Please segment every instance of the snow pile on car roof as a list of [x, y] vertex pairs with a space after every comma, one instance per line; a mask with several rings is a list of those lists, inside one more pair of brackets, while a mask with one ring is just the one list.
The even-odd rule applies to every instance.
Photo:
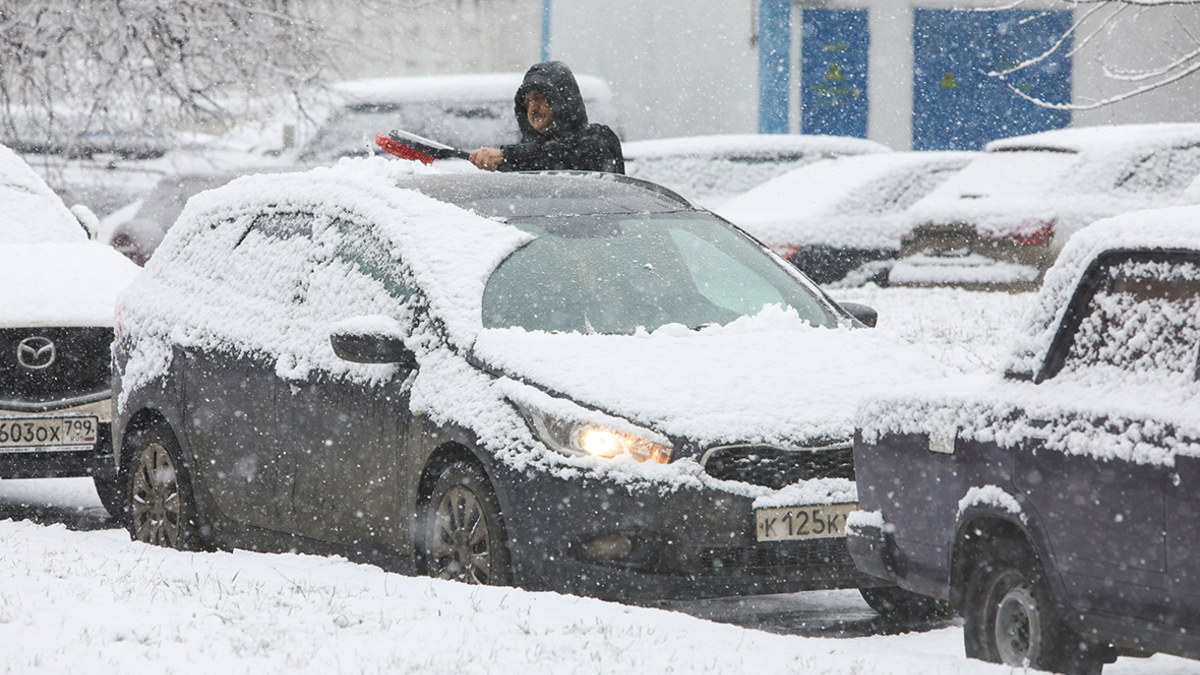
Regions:
[[907, 219], [908, 228], [929, 224], [945, 225], [964, 224], [972, 227], [982, 236], [1004, 238], [1034, 234], [1050, 225], [1059, 242], [1097, 219], [1135, 210], [1185, 204], [1183, 192], [1200, 171], [1200, 124], [1173, 124], [1088, 127], [1062, 130], [992, 142], [981, 157], [910, 208]]
[[[965, 165], [976, 154], [963, 152], [906, 152], [846, 156], [801, 167], [775, 178], [724, 204], [719, 210], [722, 215], [771, 246], [794, 245], [826, 245], [867, 249], [878, 248], [898, 249], [907, 224], [903, 217], [904, 209], [950, 175], [933, 173]], [[908, 192], [912, 194], [912, 200], [903, 199]]]
[[44, 180], [31, 169], [26, 162], [10, 149], [0, 145], [0, 207], [4, 213], [0, 217], [0, 242], [11, 243], [56, 242], [78, 242], [87, 238], [86, 232], [64, 204], [61, 198], [48, 187]]

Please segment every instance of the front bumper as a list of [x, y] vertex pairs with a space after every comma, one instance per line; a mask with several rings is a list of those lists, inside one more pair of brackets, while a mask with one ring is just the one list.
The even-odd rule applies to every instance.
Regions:
[[510, 473], [502, 479], [509, 495], [521, 495], [511, 500], [507, 525], [516, 584], [526, 589], [557, 591], [623, 601], [638, 601], [789, 592], [882, 585], [855, 568], [844, 538], [775, 542], [756, 541], [754, 499], [709, 487], [649, 485], [629, 486], [595, 478], [571, 479]]
[[878, 526], [863, 526], [859, 525], [849, 531], [846, 540], [849, 553], [854, 563], [860, 571], [873, 577], [895, 583], [897, 579], [894, 550], [890, 537]]
[[116, 478], [116, 470], [112, 451], [111, 420], [111, 399], [106, 396], [102, 399], [81, 404], [58, 408], [42, 405], [38, 411], [0, 406], [0, 417], [25, 417], [56, 416], [72, 414], [95, 415], [99, 422], [95, 443], [91, 448], [80, 450], [21, 450], [0, 448], [0, 479], [82, 477]]

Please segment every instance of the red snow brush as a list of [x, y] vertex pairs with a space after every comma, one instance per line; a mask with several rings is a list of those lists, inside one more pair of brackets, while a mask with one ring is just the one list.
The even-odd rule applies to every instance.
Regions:
[[469, 153], [459, 149], [439, 143], [435, 141], [400, 130], [394, 130], [386, 135], [378, 134], [375, 139], [378, 146], [383, 150], [402, 159], [413, 160], [428, 164], [437, 159], [447, 159], [452, 158], [469, 159]]

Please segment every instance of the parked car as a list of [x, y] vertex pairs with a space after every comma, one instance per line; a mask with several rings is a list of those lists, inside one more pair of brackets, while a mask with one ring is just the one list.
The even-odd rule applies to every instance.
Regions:
[[1200, 350], [1200, 206], [1135, 212], [1097, 223], [1074, 235], [1045, 279], [1003, 378], [944, 386], [945, 392], [887, 398], [865, 405], [854, 453], [861, 511], [850, 516], [849, 548], [860, 569], [907, 589], [949, 601], [962, 612], [967, 657], [1064, 673], [1096, 673], [1117, 655], [1163, 652], [1200, 659], [1200, 414], [1197, 354]]
[[735, 228], [658, 186], [612, 174], [438, 174], [413, 163], [375, 157], [299, 174], [249, 176], [194, 197], [121, 302], [115, 354], [118, 459], [135, 539], [182, 548], [208, 546], [331, 551], [437, 577], [618, 598], [688, 597], [884, 585], [856, 572], [846, 552], [842, 522], [855, 503], [850, 441], [853, 411], [863, 393], [941, 371], [941, 367], [861, 326], [846, 310], [872, 321], [870, 309], [837, 305], [787, 263]]
[[111, 453], [110, 349], [113, 338], [113, 309], [117, 294], [139, 269], [108, 247], [91, 240], [84, 225], [22, 159], [6, 147], [0, 146], [0, 248], [6, 261], [0, 270], [0, 288], [3, 294], [0, 312], [0, 478], [92, 477], [104, 505], [115, 517], [123, 512]]
[[[309, 165], [330, 163], [344, 156], [365, 156], [379, 152], [374, 140], [376, 134], [400, 129], [456, 147], [468, 150], [517, 142], [519, 137], [514, 108], [514, 96], [524, 77], [523, 73], [484, 74], [366, 79], [342, 82], [333, 87], [338, 102], [312, 138], [305, 143], [300, 155], [301, 161]], [[609, 85], [597, 76], [576, 75], [591, 122], [607, 124], [620, 134], [620, 124]]]
[[808, 164], [772, 179], [725, 203], [718, 211], [773, 248], [818, 284], [843, 283], [856, 286], [873, 279], [886, 283], [888, 269], [900, 250], [902, 235], [907, 233], [904, 211], [964, 167], [978, 154], [967, 152], [891, 152], [839, 157]]
[[914, 285], [954, 285], [987, 289], [1035, 290], [1067, 240], [1079, 229], [1098, 219], [1136, 210], [1186, 204], [1185, 189], [1200, 172], [1200, 124], [1150, 124], [1073, 128], [993, 141], [980, 158], [912, 207], [908, 213], [910, 232], [905, 238], [897, 265], [890, 272], [890, 283]]
[[115, 213], [112, 218], [105, 221], [104, 234], [107, 243], [139, 266], [143, 266], [161, 242], [168, 229], [172, 226], [189, 198], [202, 191], [223, 185], [237, 176], [233, 174], [184, 174], [163, 177], [145, 198], [139, 200], [128, 209], [128, 213]]
[[668, 187], [697, 204], [710, 209], [718, 209], [727, 201], [793, 169], [824, 159], [842, 156], [890, 152], [890, 147], [864, 139], [823, 135], [748, 134], [684, 137], [637, 141], [623, 144], [627, 174]]

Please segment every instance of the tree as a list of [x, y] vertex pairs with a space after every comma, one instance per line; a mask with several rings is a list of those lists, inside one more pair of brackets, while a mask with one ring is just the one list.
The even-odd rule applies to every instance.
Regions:
[[[1047, 108], [1076, 111], [1091, 110], [1112, 105], [1178, 82], [1200, 71], [1200, 5], [1200, 0], [1055, 0], [1047, 11], [1070, 9], [1076, 14], [1072, 25], [1045, 51], [1009, 69], [989, 74], [1006, 82], [1015, 95]], [[1050, 102], [1022, 91], [1008, 79], [1022, 70], [1043, 62], [1057, 54], [1065, 54], [1069, 59], [1084, 55], [1098, 60], [1104, 77], [1119, 85], [1114, 93], [1071, 103]], [[1126, 40], [1125, 53], [1136, 52], [1136, 56], [1123, 63], [1112, 57], [1110, 48], [1120, 40]], [[1029, 4], [1028, 0], [1017, 0], [1003, 9], [1013, 8]], [[1139, 24], [1153, 26], [1151, 31], [1139, 30]]]
[[298, 100], [325, 79], [332, 45], [321, 37], [318, 27], [298, 14], [295, 0], [0, 0], [0, 129], [7, 142], [25, 149], [79, 154], [104, 145], [127, 152], [147, 151], [154, 136], [181, 120], [198, 124], [226, 119], [257, 96], [283, 93]]

